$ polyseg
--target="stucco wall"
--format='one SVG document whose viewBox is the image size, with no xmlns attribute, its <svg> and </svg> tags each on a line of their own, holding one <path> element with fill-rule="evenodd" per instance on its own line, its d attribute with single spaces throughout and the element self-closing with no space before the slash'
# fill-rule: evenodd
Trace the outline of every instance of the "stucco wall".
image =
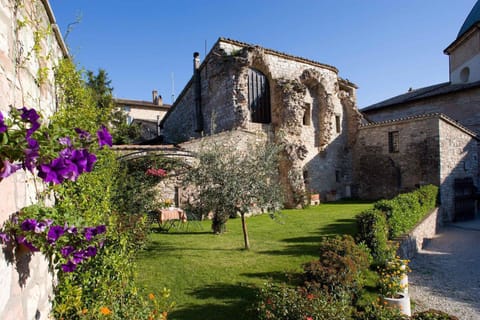
<svg viewBox="0 0 480 320">
<path fill-rule="evenodd" d="M 130 106 L 126 106 L 128 107 L 127 116 L 130 116 L 131 120 L 137 119 L 148 120 L 156 120 L 158 115 L 160 117 L 160 121 L 163 118 L 167 111 L 167 109 L 163 109 L 160 107 L 146 107 Z"/>
<path fill-rule="evenodd" d="M 18 108 L 24 106 L 38 110 L 46 117 L 50 116 L 56 109 L 53 67 L 67 52 L 57 30 L 47 1 L 21 1 L 22 5 L 15 8 L 15 1 L 4 0 L 0 2 L 0 111 L 6 116 L 10 106 Z M 24 253 L 13 254 L 9 247 L 0 254 L 0 319 L 47 319 L 50 308 L 50 300 L 52 293 L 52 275 L 48 271 L 48 266 L 43 256 L 37 253 L 32 255 Z M 0 224 L 4 222 L 13 213 L 25 206 L 35 202 L 35 188 L 31 176 L 20 171 L 0 182 Z M 34 42 L 34 31 L 41 34 L 38 51 L 33 50 Z M 21 28 L 19 22 L 26 22 Z"/>
</svg>

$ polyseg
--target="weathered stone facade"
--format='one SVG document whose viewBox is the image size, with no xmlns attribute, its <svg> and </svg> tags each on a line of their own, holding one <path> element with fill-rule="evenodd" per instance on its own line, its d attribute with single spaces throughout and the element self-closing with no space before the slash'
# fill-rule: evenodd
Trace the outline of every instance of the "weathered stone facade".
<svg viewBox="0 0 480 320">
<path fill-rule="evenodd" d="M 56 110 L 56 103 L 53 68 L 61 58 L 67 56 L 67 51 L 57 27 L 48 1 L 21 1 L 5 0 L 0 2 L 0 110 L 4 115 L 8 114 L 10 106 L 18 108 L 24 106 L 41 111 L 46 118 Z M 0 256 L 0 319 L 48 319 L 53 282 L 53 276 L 48 270 L 48 265 L 43 256 L 37 253 L 32 255 L 24 253 L 10 256 L 8 247 Z M 20 171 L 0 182 L 0 225 L 13 213 L 23 207 L 35 202 L 36 194 L 32 176 Z"/>
<path fill-rule="evenodd" d="M 430 184 L 438 185 L 440 189 L 441 210 L 442 218 L 449 221 L 454 218 L 454 179 L 459 178 L 472 177 L 477 185 L 479 172 L 478 161 L 478 139 L 474 133 L 445 116 L 440 114 L 425 115 L 365 125 L 360 128 L 357 143 L 354 150 L 354 168 L 355 194 L 364 199 L 392 198 L 399 193 L 410 191 L 421 185 Z M 398 144 L 394 149 L 391 140 L 392 135 L 397 135 Z"/>
<path fill-rule="evenodd" d="M 367 108 L 368 110 L 361 110 L 369 120 L 376 122 L 380 122 L 393 119 L 396 119 L 431 113 L 442 113 L 455 120 L 480 135 L 480 113 L 478 107 L 480 104 L 480 84 L 476 85 L 471 85 L 467 88 L 461 85 L 452 85 L 462 90 L 450 91 L 446 94 L 432 96 L 421 99 L 414 99 L 400 103 L 378 108 Z M 446 84 L 438 90 L 452 86 Z M 412 92 L 405 95 L 412 95 L 416 92 Z M 425 87 L 425 92 L 429 89 Z"/>
<path fill-rule="evenodd" d="M 329 193 L 334 193 L 339 197 L 349 196 L 349 188 L 352 178 L 352 168 L 350 148 L 354 141 L 361 118 L 355 104 L 355 85 L 340 78 L 336 69 L 327 65 L 232 40 L 220 38 L 201 65 L 197 65 L 194 71 L 195 75 L 187 85 L 162 122 L 163 133 L 167 142 L 180 142 L 218 133 L 224 131 L 239 129 L 265 133 L 272 140 L 285 145 L 284 156 L 280 167 L 283 184 L 286 188 L 287 206 L 295 206 L 300 203 L 307 188 L 321 194 L 324 200 Z M 271 118 L 262 123 L 252 122 L 252 85 L 249 79 L 252 69 L 266 78 Z"/>
</svg>

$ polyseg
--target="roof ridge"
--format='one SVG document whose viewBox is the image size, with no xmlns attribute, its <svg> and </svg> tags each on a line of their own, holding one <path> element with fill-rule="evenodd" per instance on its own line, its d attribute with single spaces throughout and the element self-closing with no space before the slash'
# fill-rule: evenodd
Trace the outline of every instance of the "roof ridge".
<svg viewBox="0 0 480 320">
<path fill-rule="evenodd" d="M 339 70 L 334 66 L 323 63 L 313 60 L 298 56 L 293 55 L 283 52 L 263 47 L 259 45 L 255 45 L 233 39 L 224 37 L 219 37 L 218 41 L 228 42 L 234 44 L 246 47 L 256 47 L 261 48 L 271 54 L 274 54 L 283 57 L 310 64 L 312 64 L 326 68 L 331 70 L 338 74 Z"/>
<path fill-rule="evenodd" d="M 371 127 L 388 124 L 404 121 L 433 118 L 437 117 L 444 120 L 457 127 L 470 134 L 478 139 L 480 137 L 475 132 L 461 124 L 461 123 L 457 121 L 443 113 L 439 112 L 430 112 L 432 113 L 427 113 L 414 115 L 392 119 L 376 122 L 371 122 L 360 126 L 361 128 L 366 127 Z"/>
</svg>

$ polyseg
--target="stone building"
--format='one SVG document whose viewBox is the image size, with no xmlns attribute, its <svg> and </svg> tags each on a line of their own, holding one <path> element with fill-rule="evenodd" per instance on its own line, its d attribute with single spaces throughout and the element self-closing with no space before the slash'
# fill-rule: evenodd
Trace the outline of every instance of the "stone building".
<svg viewBox="0 0 480 320">
<path fill-rule="evenodd" d="M 124 99 L 114 99 L 114 102 L 119 109 L 125 112 L 127 125 L 140 125 L 142 139 L 146 140 L 150 140 L 160 136 L 159 124 L 171 106 L 163 103 L 163 99 L 161 95 L 158 95 L 158 91 L 154 90 L 152 92 L 152 101 L 148 101 Z"/>
<path fill-rule="evenodd" d="M 382 121 L 421 114 L 436 113 L 442 113 L 477 133 L 480 133 L 480 6 L 480 2 L 477 2 L 462 26 L 456 38 L 443 52 L 449 56 L 449 81 L 444 83 L 436 84 L 423 88 L 415 89 L 403 94 L 361 109 L 366 118 L 372 121 Z"/>
<path fill-rule="evenodd" d="M 479 173 L 479 139 L 475 133 L 453 120 L 442 114 L 424 114 L 415 116 L 380 122 L 371 123 L 361 126 L 359 132 L 353 155 L 355 190 L 359 197 L 365 199 L 372 199 L 391 198 L 400 193 L 413 190 L 419 186 L 429 184 L 440 186 L 441 213 L 443 220 L 451 221 L 455 219 L 455 179 L 462 179 L 470 177 L 477 177 Z"/>
<path fill-rule="evenodd" d="M 285 147 L 284 156 L 280 168 L 283 184 L 286 190 L 286 205 L 290 207 L 298 206 L 307 189 L 320 193 L 324 200 L 327 196 L 341 197 L 350 196 L 350 186 L 352 182 L 352 169 L 351 150 L 362 118 L 356 107 L 355 85 L 339 77 L 335 67 L 261 47 L 220 37 L 201 64 L 198 52 L 194 54 L 193 76 L 161 122 L 162 133 L 166 142 L 178 143 L 231 130 L 242 130 L 265 133 L 271 141 L 283 143 Z"/>
<path fill-rule="evenodd" d="M 362 114 L 371 123 L 360 128 L 358 140 L 355 150 L 355 189 L 360 197 L 371 198 L 391 197 L 400 192 L 412 190 L 418 185 L 432 183 L 440 186 L 440 198 L 442 205 L 442 219 L 448 221 L 459 219 L 459 202 L 455 202 L 455 181 L 470 180 L 473 189 L 480 187 L 480 180 L 478 147 L 480 128 L 480 2 L 477 2 L 462 26 L 456 38 L 444 51 L 449 57 L 450 81 L 414 90 L 361 109 Z M 470 199 L 464 199 L 460 201 L 474 201 L 475 195 Z M 380 172 L 371 167 L 382 168 Z"/>
<path fill-rule="evenodd" d="M 68 57 L 68 52 L 55 21 L 49 2 L 46 0 L 24 1 L 19 5 L 18 1 L 0 1 L 0 110 L 4 115 L 8 114 L 10 106 L 19 108 L 23 106 L 34 108 L 46 117 L 50 116 L 56 110 L 56 95 L 53 68 L 61 58 Z M 18 254 L 13 259 L 7 254 L 8 250 L 4 250 L 0 255 L 0 319 L 49 319 L 50 299 L 52 295 L 53 276 L 48 269 L 48 264 L 43 255 L 36 253 L 32 255 Z M 0 181 L 0 225 L 19 209 L 35 202 L 36 194 L 32 176 L 21 170 Z"/>
</svg>

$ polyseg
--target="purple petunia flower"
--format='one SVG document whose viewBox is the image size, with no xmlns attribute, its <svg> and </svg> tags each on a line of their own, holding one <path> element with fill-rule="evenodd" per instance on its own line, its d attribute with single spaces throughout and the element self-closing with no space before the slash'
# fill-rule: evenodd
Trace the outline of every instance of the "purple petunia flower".
<svg viewBox="0 0 480 320">
<path fill-rule="evenodd" d="M 92 239 L 96 234 L 96 228 L 92 227 L 85 227 L 84 230 L 85 238 L 87 241 L 91 241 Z"/>
<path fill-rule="evenodd" d="M 6 178 L 14 173 L 21 168 L 21 165 L 11 163 L 8 159 L 4 159 L 6 160 L 3 160 L 3 165 L 1 169 L 0 170 L 0 178 Z"/>
<path fill-rule="evenodd" d="M 83 262 L 87 257 L 86 257 L 84 252 L 82 251 L 78 251 L 73 253 L 73 260 L 72 260 L 74 264 L 79 264 Z"/>
<path fill-rule="evenodd" d="M 35 167 L 36 162 L 39 156 L 39 145 L 38 141 L 30 137 L 26 139 L 27 143 L 27 147 L 24 151 L 25 156 L 24 165 L 25 168 L 32 172 Z"/>
<path fill-rule="evenodd" d="M 0 233 L 0 238 L 1 242 L 5 244 L 9 243 L 11 239 L 9 235 L 10 234 L 4 233 Z"/>
<path fill-rule="evenodd" d="M 44 222 L 38 222 L 35 227 L 34 232 L 37 233 L 41 233 L 45 231 L 47 226 L 48 225 Z"/>
<path fill-rule="evenodd" d="M 65 264 L 62 264 L 61 267 L 63 272 L 71 272 L 75 271 L 75 270 L 77 266 L 70 260 Z"/>
<path fill-rule="evenodd" d="M 68 137 L 61 137 L 63 138 L 59 138 L 59 143 L 62 145 L 66 145 L 67 147 L 71 147 L 72 145 L 71 139 Z"/>
<path fill-rule="evenodd" d="M 47 234 L 47 238 L 50 243 L 55 243 L 58 239 L 60 237 L 65 233 L 64 228 L 61 226 L 52 226 L 49 230 Z"/>
<path fill-rule="evenodd" d="M 34 231 L 37 225 L 37 221 L 34 219 L 25 219 L 21 224 L 21 229 L 24 231 Z"/>
<path fill-rule="evenodd" d="M 75 128 L 76 133 L 79 135 L 80 139 L 87 140 L 88 142 L 91 138 L 91 134 L 88 132 L 79 128 Z"/>
<path fill-rule="evenodd" d="M 38 120 L 40 117 L 37 113 L 35 109 L 29 109 L 25 107 L 22 108 L 18 110 L 22 112 L 21 116 L 22 120 L 30 122 L 31 126 L 28 130 L 27 128 L 26 137 L 29 138 L 40 126 L 40 122 L 39 124 Z"/>
<path fill-rule="evenodd" d="M 96 227 L 96 234 L 102 234 L 106 232 L 106 226 L 104 225 L 100 225 Z"/>
<path fill-rule="evenodd" d="M 77 229 L 78 228 L 74 226 L 68 227 L 67 223 L 65 223 L 64 229 L 67 233 L 76 235 L 78 233 Z"/>
<path fill-rule="evenodd" d="M 97 253 L 97 248 L 94 246 L 90 246 L 85 250 L 84 251 L 84 255 L 87 257 L 92 257 L 96 255 Z"/>
<path fill-rule="evenodd" d="M 102 125 L 101 129 L 97 131 L 97 136 L 100 149 L 103 148 L 104 145 L 112 146 L 112 137 L 109 132 L 107 128 L 103 125 Z"/>
<path fill-rule="evenodd" d="M 49 164 L 41 164 L 38 168 L 39 171 L 38 176 L 43 179 L 46 183 L 52 182 L 56 184 L 62 183 L 66 178 L 72 179 L 77 176 L 78 176 L 78 172 L 76 166 L 70 161 L 63 158 L 57 158 L 52 160 Z"/>
<path fill-rule="evenodd" d="M 17 110 L 22 111 L 21 117 L 23 121 L 24 120 L 31 122 L 36 122 L 40 117 L 34 108 L 30 109 L 29 109 L 25 107 L 22 108 Z"/>
<path fill-rule="evenodd" d="M 75 249 L 74 248 L 74 247 L 68 245 L 64 247 L 60 250 L 61 255 L 66 258 L 67 257 L 72 253 L 73 253 Z"/>
<path fill-rule="evenodd" d="M 75 164 L 79 173 L 80 174 L 84 172 L 91 172 L 93 168 L 93 166 L 97 159 L 95 155 L 91 153 L 87 152 L 89 151 L 85 149 L 80 149 L 76 150 L 73 150 L 70 161 L 71 160 L 73 164 Z"/>
<path fill-rule="evenodd" d="M 22 244 L 27 247 L 30 251 L 35 252 L 39 251 L 40 250 L 33 245 L 33 244 L 26 240 L 27 239 L 23 236 L 21 235 L 16 237 L 17 243 Z"/>
<path fill-rule="evenodd" d="M 3 114 L 0 111 L 0 133 L 3 133 L 7 131 L 8 127 L 5 125 L 4 120 Z"/>
</svg>

